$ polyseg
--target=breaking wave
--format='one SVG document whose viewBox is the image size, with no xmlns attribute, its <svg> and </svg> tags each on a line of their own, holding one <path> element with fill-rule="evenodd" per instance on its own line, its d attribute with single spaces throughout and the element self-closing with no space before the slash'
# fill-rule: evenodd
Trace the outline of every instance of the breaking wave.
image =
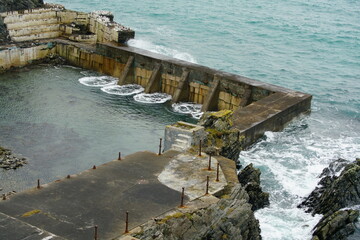
<svg viewBox="0 0 360 240">
<path fill-rule="evenodd" d="M 118 85 L 114 85 L 108 86 L 101 88 L 101 90 L 109 94 L 124 96 L 135 95 L 133 94 L 138 94 L 144 91 L 144 89 L 142 86 L 135 84 L 128 84 L 126 85 L 121 85 L 123 86 Z"/>
<path fill-rule="evenodd" d="M 134 100 L 138 102 L 144 103 L 148 103 L 152 104 L 157 103 L 164 103 L 172 99 L 172 96 L 165 93 L 155 93 L 147 94 L 145 93 L 141 93 L 134 96 Z"/>
<path fill-rule="evenodd" d="M 175 58 L 186 61 L 194 63 L 197 63 L 196 59 L 190 54 L 186 52 L 184 52 L 166 47 L 164 46 L 156 45 L 149 41 L 136 39 L 132 39 L 128 41 L 128 45 L 131 46 L 143 49 L 156 53 L 161 54 Z"/>
</svg>

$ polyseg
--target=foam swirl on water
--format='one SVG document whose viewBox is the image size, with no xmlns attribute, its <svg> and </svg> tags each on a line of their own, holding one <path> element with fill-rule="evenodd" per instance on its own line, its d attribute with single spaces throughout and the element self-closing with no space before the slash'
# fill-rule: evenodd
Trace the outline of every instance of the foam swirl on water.
<svg viewBox="0 0 360 240">
<path fill-rule="evenodd" d="M 155 93 L 147 94 L 145 93 L 141 93 L 134 96 L 134 100 L 138 102 L 144 103 L 148 103 L 152 104 L 157 103 L 164 103 L 172 99 L 172 96 L 165 93 Z"/>
<path fill-rule="evenodd" d="M 118 79 L 113 77 L 107 76 L 92 76 L 88 77 L 83 77 L 79 79 L 79 82 L 84 85 L 92 87 L 103 87 L 113 85 L 117 83 Z"/>
<path fill-rule="evenodd" d="M 108 86 L 101 88 L 101 90 L 109 94 L 124 96 L 127 96 L 136 94 L 140 93 L 144 91 L 144 89 L 142 86 L 135 84 L 128 84 L 126 85 L 121 85 L 123 86 L 118 85 L 114 85 Z"/>
<path fill-rule="evenodd" d="M 198 119 L 200 119 L 203 114 L 203 112 L 201 112 L 202 105 L 201 104 L 191 103 L 175 103 L 171 105 L 174 112 L 185 114 L 190 114 L 193 118 Z"/>
</svg>

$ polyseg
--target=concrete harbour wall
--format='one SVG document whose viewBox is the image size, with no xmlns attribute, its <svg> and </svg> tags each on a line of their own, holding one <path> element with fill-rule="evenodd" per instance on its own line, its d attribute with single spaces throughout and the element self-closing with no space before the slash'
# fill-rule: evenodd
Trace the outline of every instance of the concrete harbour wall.
<svg viewBox="0 0 360 240">
<path fill-rule="evenodd" d="M 173 102 L 192 102 L 203 104 L 203 111 L 214 111 L 226 109 L 234 111 L 233 120 L 234 128 L 239 129 L 239 140 L 242 136 L 242 147 L 252 144 L 267 131 L 279 131 L 290 121 L 301 114 L 310 111 L 311 95 L 306 94 L 277 86 L 264 83 L 237 75 L 215 70 L 210 68 L 153 53 L 137 48 L 119 46 L 109 43 L 100 43 L 96 45 L 89 45 L 79 44 L 65 40 L 58 39 L 50 42 L 43 42 L 38 46 L 23 48 L 11 47 L 0 50 L 0 69 L 7 69 L 13 66 L 23 66 L 35 60 L 43 58 L 49 54 L 57 54 L 69 61 L 71 64 L 119 78 L 119 85 L 135 83 L 142 85 L 147 93 L 156 92 L 164 92 L 173 96 Z"/>
</svg>

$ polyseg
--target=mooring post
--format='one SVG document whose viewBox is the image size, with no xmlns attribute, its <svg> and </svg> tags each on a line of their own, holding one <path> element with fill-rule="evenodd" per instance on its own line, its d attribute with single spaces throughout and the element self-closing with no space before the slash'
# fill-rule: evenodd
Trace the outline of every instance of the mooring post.
<svg viewBox="0 0 360 240">
<path fill-rule="evenodd" d="M 40 179 L 38 179 L 37 182 L 37 188 L 40 189 Z"/>
<path fill-rule="evenodd" d="M 128 211 L 126 211 L 126 217 L 125 224 L 126 222 L 125 231 L 124 233 L 129 233 L 128 226 Z"/>
<path fill-rule="evenodd" d="M 68 180 L 70 177 L 70 175 L 67 175 Z"/>
<path fill-rule="evenodd" d="M 201 149 L 202 145 L 201 147 L 202 143 L 202 140 L 200 140 L 199 143 L 199 152 L 198 156 L 201 156 Z"/>
<path fill-rule="evenodd" d="M 96 224 L 94 227 L 94 240 L 95 240 L 99 239 L 97 238 L 98 232 L 98 227 Z"/>
<path fill-rule="evenodd" d="M 94 165 L 92 169 L 96 170 L 94 169 L 96 169 L 96 165 Z"/>
<path fill-rule="evenodd" d="M 208 171 L 209 171 L 213 170 L 211 168 L 211 155 L 209 155 L 209 162 L 208 167 Z"/>
<path fill-rule="evenodd" d="M 208 195 L 209 193 L 209 176 L 207 176 L 206 190 L 206 193 L 204 194 Z"/>
<path fill-rule="evenodd" d="M 6 200 L 6 194 L 3 194 L 2 200 Z"/>
<path fill-rule="evenodd" d="M 121 152 L 119 152 L 118 159 L 119 160 L 121 160 Z"/>
<path fill-rule="evenodd" d="M 216 181 L 219 182 L 219 169 L 220 165 L 221 164 L 217 163 L 217 174 Z"/>
<path fill-rule="evenodd" d="M 162 143 L 162 138 L 160 138 L 159 151 L 158 155 L 161 155 Z"/>
<path fill-rule="evenodd" d="M 184 189 L 186 188 L 182 187 L 181 201 L 181 203 L 180 207 L 184 207 Z"/>
</svg>

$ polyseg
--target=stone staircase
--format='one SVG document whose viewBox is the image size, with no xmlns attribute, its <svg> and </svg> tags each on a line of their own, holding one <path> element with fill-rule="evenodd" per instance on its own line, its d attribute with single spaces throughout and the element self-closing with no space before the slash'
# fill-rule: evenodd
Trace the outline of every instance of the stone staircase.
<svg viewBox="0 0 360 240">
<path fill-rule="evenodd" d="M 171 149 L 178 151 L 186 151 L 189 147 L 190 149 L 191 145 L 192 137 L 188 135 L 182 134 L 178 134 L 177 137 L 174 142 L 171 146 Z"/>
<path fill-rule="evenodd" d="M 62 31 L 60 29 L 60 20 L 58 16 L 58 12 L 51 9 L 38 9 L 34 11 L 21 11 L 1 13 L 1 17 L 3 17 L 9 33 L 11 40 L 19 42 L 20 41 L 26 41 L 42 39 L 49 38 L 54 38 L 58 37 L 62 35 Z"/>
</svg>

